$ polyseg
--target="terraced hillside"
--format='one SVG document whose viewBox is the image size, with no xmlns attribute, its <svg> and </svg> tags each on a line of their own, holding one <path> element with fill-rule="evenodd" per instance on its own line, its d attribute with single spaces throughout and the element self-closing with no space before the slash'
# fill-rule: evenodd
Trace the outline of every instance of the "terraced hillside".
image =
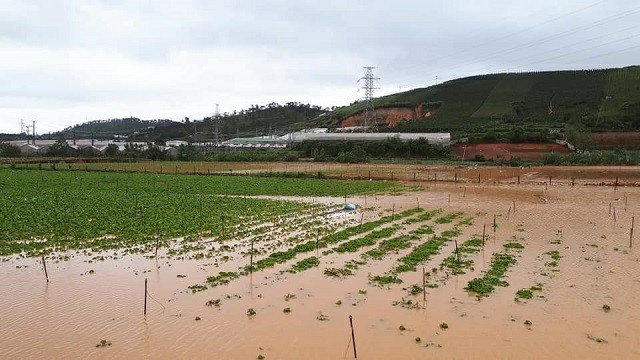
<svg viewBox="0 0 640 360">
<path fill-rule="evenodd" d="M 614 69 L 494 74 L 469 77 L 449 81 L 436 86 L 416 89 L 375 99 L 374 105 L 378 111 L 380 126 L 397 131 L 459 131 L 470 132 L 489 129 L 498 132 L 518 126 L 527 131 L 543 131 L 552 128 L 560 128 L 569 123 L 584 126 L 592 130 L 634 130 L 640 127 L 640 66 Z M 330 114 L 337 126 L 352 125 L 354 118 L 364 110 L 364 103 L 359 103 L 338 109 Z M 407 121 L 400 121 L 392 116 L 399 109 L 407 109 L 411 115 Z"/>
</svg>

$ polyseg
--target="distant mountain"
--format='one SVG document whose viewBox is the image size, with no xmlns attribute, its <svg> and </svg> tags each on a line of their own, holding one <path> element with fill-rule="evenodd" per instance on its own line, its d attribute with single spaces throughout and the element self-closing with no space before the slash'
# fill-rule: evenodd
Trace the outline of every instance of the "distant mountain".
<svg viewBox="0 0 640 360">
<path fill-rule="evenodd" d="M 196 141 L 211 141 L 215 139 L 217 122 L 219 134 L 219 139 L 227 139 L 239 136 L 250 136 L 276 134 L 282 135 L 290 130 L 299 130 L 314 125 L 309 120 L 317 117 L 321 114 L 330 111 L 319 106 L 292 102 L 283 105 L 276 103 L 271 103 L 263 106 L 253 105 L 248 109 L 230 113 L 224 113 L 218 118 L 208 117 L 202 120 L 194 121 L 187 118 L 181 122 L 176 122 L 140 131 L 129 138 L 138 140 L 153 141 L 173 139 L 179 139 L 193 141 L 195 136 Z"/>
<path fill-rule="evenodd" d="M 179 123 L 169 120 L 143 120 L 133 117 L 129 118 L 98 120 L 91 121 L 69 127 L 63 130 L 49 135 L 49 137 L 58 138 L 62 136 L 68 138 L 74 135 L 78 138 L 88 138 L 92 136 L 99 138 L 109 138 L 118 135 L 130 135 L 140 131 L 148 131 L 156 128 L 168 126 Z M 43 135 L 43 138 L 48 136 Z"/>
<path fill-rule="evenodd" d="M 377 113 L 378 128 L 382 131 L 396 131 L 425 132 L 440 131 L 467 132 L 482 132 L 520 127 L 528 131 L 562 127 L 568 123 L 584 127 L 593 131 L 624 130 L 640 130 L 640 66 L 633 66 L 624 68 L 591 70 L 491 74 L 456 79 L 434 86 L 407 91 L 377 98 L 372 101 Z M 315 121 L 338 127 L 361 125 L 366 104 L 359 102 L 335 110 Z"/>
</svg>

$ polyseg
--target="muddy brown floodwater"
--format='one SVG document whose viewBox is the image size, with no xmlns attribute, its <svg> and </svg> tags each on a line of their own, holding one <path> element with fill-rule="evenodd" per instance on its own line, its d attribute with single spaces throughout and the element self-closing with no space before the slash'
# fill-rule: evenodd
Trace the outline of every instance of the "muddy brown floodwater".
<svg viewBox="0 0 640 360">
<path fill-rule="evenodd" d="M 39 259 L 12 256 L 0 263 L 0 358 L 187 358 L 254 359 L 262 354 L 266 359 L 353 359 L 348 316 L 353 315 L 358 359 L 401 359 L 435 358 L 484 359 L 640 358 L 640 237 L 636 236 L 636 247 L 629 248 L 631 217 L 640 214 L 640 189 L 633 187 L 551 185 L 546 191 L 544 185 L 488 184 L 481 185 L 425 184 L 425 190 L 401 195 L 369 196 L 367 218 L 373 218 L 395 206 L 396 212 L 416 206 L 416 196 L 424 209 L 442 208 L 445 214 L 460 211 L 474 220 L 472 225 L 460 226 L 459 243 L 481 234 L 486 223 L 489 237 L 482 251 L 469 255 L 474 267 L 462 275 L 431 274 L 440 280 L 439 287 L 428 289 L 425 303 L 421 294 L 412 297 L 404 288 L 421 282 L 422 271 L 400 273 L 403 283 L 374 287 L 368 279 L 394 268 L 399 258 L 411 252 L 411 247 L 359 267 L 352 276 L 340 279 L 323 275 L 324 268 L 339 267 L 373 247 L 365 247 L 354 253 L 320 255 L 320 265 L 295 274 L 281 272 L 308 255 L 204 291 L 192 293 L 186 288 L 224 270 L 236 270 L 247 263 L 247 257 L 237 257 L 216 269 L 211 260 L 176 259 L 161 255 L 159 261 L 136 255 L 90 262 L 90 257 L 75 255 L 68 261 L 47 264 L 51 282 L 46 284 Z M 466 283 L 488 269 L 492 254 L 514 239 L 525 246 L 521 251 L 510 251 L 518 260 L 506 274 L 507 287 L 499 287 L 487 297 L 478 297 L 465 291 Z M 428 271 L 453 252 L 454 242 L 447 242 L 438 254 L 424 264 Z M 543 287 L 530 299 L 515 301 L 516 291 L 539 284 Z M 147 317 L 143 316 L 144 279 L 148 278 L 150 294 Z M 392 305 L 404 297 L 421 305 L 417 310 Z M 546 252 L 557 250 L 561 257 L 553 267 Z M 434 224 L 436 234 L 456 224 Z M 211 299 L 221 299 L 219 308 L 204 305 Z M 347 199 L 364 206 L 363 196 Z M 495 213 L 498 225 L 495 235 L 491 227 Z M 248 318 L 247 309 L 254 308 L 256 315 Z M 102 339 L 112 345 L 95 347 Z M 322 199 L 340 204 L 344 199 Z M 610 202 L 617 215 L 609 214 Z M 447 323 L 448 329 L 440 329 L 440 323 Z"/>
</svg>

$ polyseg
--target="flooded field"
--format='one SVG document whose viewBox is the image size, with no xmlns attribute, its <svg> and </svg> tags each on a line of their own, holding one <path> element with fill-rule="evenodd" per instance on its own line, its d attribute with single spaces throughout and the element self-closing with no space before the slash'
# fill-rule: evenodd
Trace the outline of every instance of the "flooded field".
<svg viewBox="0 0 640 360">
<path fill-rule="evenodd" d="M 35 245 L 28 253 L 6 246 L 0 264 L 0 307 L 4 310 L 0 324 L 0 358 L 169 358 L 184 357 L 238 359 L 342 359 L 354 357 L 349 319 L 352 315 L 358 359 L 423 358 L 640 358 L 640 238 L 631 236 L 632 219 L 640 209 L 640 190 L 630 184 L 636 180 L 634 168 L 461 169 L 441 166 L 442 175 L 477 171 L 496 181 L 458 182 L 412 181 L 413 165 L 394 169 L 408 180 L 402 190 L 375 187 L 361 193 L 332 194 L 329 190 L 349 181 L 345 180 L 303 190 L 293 183 L 287 191 L 297 191 L 295 196 L 265 191 L 248 195 L 259 213 L 248 221 L 229 222 L 224 230 L 218 220 L 212 225 L 203 220 L 204 233 L 191 234 L 188 219 L 179 227 L 188 231 L 172 238 L 164 228 L 156 258 L 154 226 L 148 225 L 149 239 L 139 243 L 129 226 L 127 242 L 106 247 L 63 244 L 68 235 L 61 229 L 55 249 Z M 245 199 L 236 195 L 231 208 L 243 208 Z M 204 207 L 207 217 L 219 219 L 216 208 Z M 345 202 L 359 205 L 356 211 L 342 211 Z M 144 316 L 145 278 L 148 284 L 147 312 Z M 49 282 L 45 278 L 41 255 L 45 255 Z M 282 209 L 276 218 L 268 211 L 270 207 Z M 221 196 L 219 191 L 210 187 L 207 196 Z M 42 177 L 60 172 L 32 172 Z M 5 219 L 10 208 L 4 206 L 0 215 Z M 602 181 L 613 182 L 619 176 L 619 187 Z M 372 182 L 349 182 L 363 187 Z M 7 181 L 7 172 L 2 172 L 0 180 Z M 107 180 L 116 174 L 99 174 Z M 356 166 L 351 171 L 370 171 Z M 127 251 L 129 245 L 140 250 Z"/>
</svg>

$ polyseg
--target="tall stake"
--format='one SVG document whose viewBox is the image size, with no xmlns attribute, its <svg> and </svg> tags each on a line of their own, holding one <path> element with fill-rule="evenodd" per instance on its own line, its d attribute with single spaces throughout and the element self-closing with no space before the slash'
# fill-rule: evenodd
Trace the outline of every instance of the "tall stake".
<svg viewBox="0 0 640 360">
<path fill-rule="evenodd" d="M 316 239 L 316 257 L 318 257 L 319 253 L 319 237 L 320 229 L 317 230 Z"/>
<path fill-rule="evenodd" d="M 42 256 L 42 261 L 44 270 L 47 283 L 49 282 L 48 274 L 46 265 L 45 256 Z"/>
<path fill-rule="evenodd" d="M 630 243 L 629 241 L 630 248 L 632 248 L 633 242 L 634 224 L 635 220 L 635 216 L 633 216 L 632 219 L 632 223 L 630 233 Z"/>
<path fill-rule="evenodd" d="M 460 258 L 459 251 L 458 247 L 457 240 L 454 239 L 455 249 L 458 265 L 460 262 Z"/>
<path fill-rule="evenodd" d="M 254 272 L 253 271 L 253 259 L 254 247 L 254 243 L 253 238 L 251 242 L 250 259 L 250 273 Z"/>
<path fill-rule="evenodd" d="M 495 235 L 496 230 L 497 226 L 496 221 L 496 215 L 494 214 L 493 228 L 494 234 Z"/>
<path fill-rule="evenodd" d="M 392 221 L 396 220 L 395 219 L 395 202 L 392 206 Z"/>
<path fill-rule="evenodd" d="M 482 243 L 482 244 L 484 248 L 485 241 L 486 225 L 487 224 L 483 224 L 483 228 Z"/>
<path fill-rule="evenodd" d="M 155 254 L 155 258 L 157 261 L 158 256 L 159 240 L 159 231 L 156 238 Z"/>
<path fill-rule="evenodd" d="M 352 340 L 354 353 L 354 358 L 358 359 L 357 358 L 357 351 L 355 339 L 355 335 L 353 325 L 352 317 L 353 316 L 349 315 L 349 319 L 350 323 Z"/>
<path fill-rule="evenodd" d="M 423 301 L 426 301 L 426 275 L 425 268 L 424 265 L 422 270 L 423 280 Z"/>
<path fill-rule="evenodd" d="M 144 314 L 146 317 L 147 311 L 147 296 L 148 292 L 147 287 L 147 283 L 148 281 L 146 277 L 145 280 L 144 297 Z"/>
</svg>

